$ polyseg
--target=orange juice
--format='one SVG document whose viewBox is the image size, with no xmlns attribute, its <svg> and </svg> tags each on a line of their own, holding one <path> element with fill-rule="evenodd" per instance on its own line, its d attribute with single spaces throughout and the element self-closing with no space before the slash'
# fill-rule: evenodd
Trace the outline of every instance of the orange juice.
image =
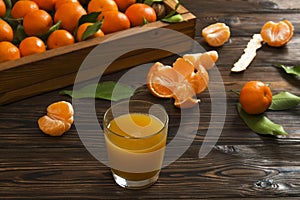
<svg viewBox="0 0 300 200">
<path fill-rule="evenodd" d="M 167 127 L 157 118 L 149 114 L 132 113 L 130 114 L 124 114 L 113 119 L 105 129 L 105 135 L 107 150 L 111 168 L 113 173 L 128 180 L 142 180 L 153 177 L 154 175 L 158 174 L 162 165 L 163 157 L 166 143 Z"/>
</svg>

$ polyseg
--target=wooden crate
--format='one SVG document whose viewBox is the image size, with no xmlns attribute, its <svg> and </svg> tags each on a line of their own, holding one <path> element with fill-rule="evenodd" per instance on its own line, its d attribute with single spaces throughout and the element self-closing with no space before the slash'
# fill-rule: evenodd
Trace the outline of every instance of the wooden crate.
<svg viewBox="0 0 300 200">
<path fill-rule="evenodd" d="M 46 52 L 21 58 L 17 60 L 0 63 L 0 105 L 23 99 L 29 97 L 53 90 L 68 86 L 73 84 L 78 70 L 82 62 L 92 49 L 112 36 L 117 33 L 113 33 L 107 35 L 102 38 L 97 38 L 52 50 L 47 50 Z M 152 61 L 171 55 L 173 53 L 157 49 L 142 49 L 136 51 L 124 54 L 111 64 L 105 73 L 110 73 L 129 68 L 134 66 Z M 196 17 L 181 5 L 177 11 L 183 16 L 184 20 L 183 22 L 170 24 L 159 21 L 145 25 L 144 27 L 167 28 L 178 31 L 193 38 L 195 33 Z M 128 35 L 140 34 L 142 27 L 135 27 L 124 31 Z M 175 0 L 166 0 L 165 3 L 168 8 L 174 9 L 176 4 Z M 175 44 L 166 42 L 167 47 Z"/>
</svg>

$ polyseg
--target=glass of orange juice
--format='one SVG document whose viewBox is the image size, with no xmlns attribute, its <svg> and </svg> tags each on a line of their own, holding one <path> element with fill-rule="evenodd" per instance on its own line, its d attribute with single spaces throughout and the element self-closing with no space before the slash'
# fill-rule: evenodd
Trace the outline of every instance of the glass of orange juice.
<svg viewBox="0 0 300 200">
<path fill-rule="evenodd" d="M 123 101 L 112 106 L 104 113 L 103 123 L 105 139 L 109 162 L 113 177 L 116 183 L 122 187 L 130 189 L 141 189 L 146 188 L 152 185 L 157 181 L 162 165 L 166 143 L 168 127 L 168 115 L 165 109 L 160 105 L 145 101 L 137 100 L 131 100 L 129 101 Z"/>
</svg>

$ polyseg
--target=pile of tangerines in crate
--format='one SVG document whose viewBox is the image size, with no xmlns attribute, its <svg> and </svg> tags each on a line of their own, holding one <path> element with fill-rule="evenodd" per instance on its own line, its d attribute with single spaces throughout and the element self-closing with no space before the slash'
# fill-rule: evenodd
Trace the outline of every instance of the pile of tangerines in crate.
<svg viewBox="0 0 300 200">
<path fill-rule="evenodd" d="M 18 58 L 47 51 L 48 50 L 64 46 L 92 38 L 101 37 L 110 33 L 153 22 L 158 19 L 157 10 L 155 7 L 138 0 L 21 0 L 12 2 L 11 0 L 0 0 L 0 63 L 5 61 L 18 59 Z"/>
</svg>

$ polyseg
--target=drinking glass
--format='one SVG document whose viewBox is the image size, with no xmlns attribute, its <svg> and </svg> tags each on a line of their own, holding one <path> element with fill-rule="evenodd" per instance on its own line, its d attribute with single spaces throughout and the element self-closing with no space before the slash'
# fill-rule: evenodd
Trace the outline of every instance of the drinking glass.
<svg viewBox="0 0 300 200">
<path fill-rule="evenodd" d="M 168 115 L 165 109 L 160 105 L 145 101 L 139 100 L 131 100 L 127 101 L 123 101 L 112 106 L 104 113 L 103 123 L 105 139 L 109 162 L 113 177 L 116 183 L 122 187 L 130 189 L 141 189 L 149 187 L 157 181 L 162 165 L 166 143 L 168 127 Z"/>
</svg>

